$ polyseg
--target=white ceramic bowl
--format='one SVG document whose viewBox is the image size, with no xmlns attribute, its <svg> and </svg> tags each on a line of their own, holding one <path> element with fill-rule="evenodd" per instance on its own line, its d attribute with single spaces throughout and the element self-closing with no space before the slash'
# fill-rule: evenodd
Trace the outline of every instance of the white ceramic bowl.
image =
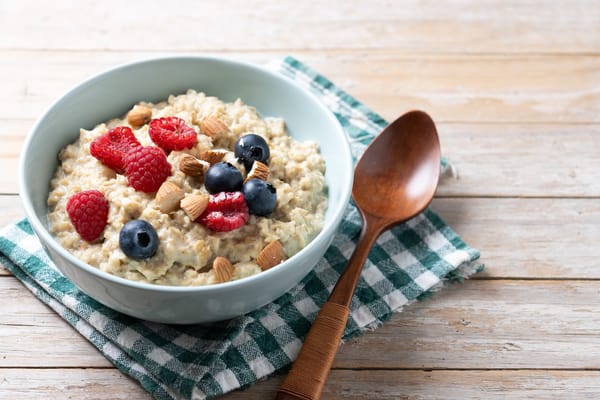
<svg viewBox="0 0 600 400">
<path fill-rule="evenodd" d="M 223 320 L 244 314 L 268 303 L 282 295 L 306 276 L 323 255 L 340 223 L 351 193 L 353 171 L 351 155 L 345 134 L 333 114 L 312 95 L 289 79 L 264 68 L 224 58 L 193 56 L 179 56 L 147 60 L 116 67 L 82 82 L 52 104 L 30 131 L 21 156 L 20 171 L 21 196 L 28 219 L 49 255 L 61 272 L 86 293 L 103 304 L 126 314 L 151 321 L 182 324 Z M 175 287 L 138 283 L 108 274 L 77 259 L 63 248 L 48 231 L 47 200 L 50 180 L 57 166 L 57 156 L 60 149 L 77 138 L 80 128 L 90 129 L 101 122 L 123 114 L 134 104 L 140 101 L 160 101 L 170 94 L 183 93 L 190 88 L 216 96 L 225 101 L 232 101 L 239 97 L 246 103 L 256 107 L 262 116 L 277 116 L 285 119 L 290 135 L 300 140 L 316 140 L 326 161 L 326 179 L 329 199 L 324 228 L 304 249 L 278 266 L 254 276 L 222 284 L 198 287 Z"/>
</svg>

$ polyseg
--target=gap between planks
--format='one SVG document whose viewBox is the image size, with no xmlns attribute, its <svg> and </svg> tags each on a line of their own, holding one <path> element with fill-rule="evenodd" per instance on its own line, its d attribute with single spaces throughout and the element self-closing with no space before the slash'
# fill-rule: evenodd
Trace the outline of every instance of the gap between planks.
<svg viewBox="0 0 600 400">
<path fill-rule="evenodd" d="M 521 399 L 525 398 L 548 399 L 563 398 L 567 389 L 585 398 L 597 398 L 600 391 L 597 371 L 389 371 L 349 371 L 333 370 L 325 387 L 323 399 L 362 399 L 366 398 L 389 399 L 428 399 L 432 400 L 463 399 L 473 400 L 488 399 Z M 5 375 L 0 381 L 0 388 L 13 399 L 46 399 L 54 396 L 87 399 L 150 399 L 150 395 L 128 378 L 116 371 L 90 369 L 82 370 L 37 370 L 37 375 L 29 375 L 30 370 L 15 369 L 3 371 Z M 276 389 L 285 376 L 281 373 L 246 389 L 232 392 L 224 396 L 222 400 L 274 398 Z"/>
<path fill-rule="evenodd" d="M 97 48 L 93 49 L 87 48 L 36 48 L 0 47 L 0 52 L 29 53 L 54 53 L 58 52 L 75 54 L 82 53 L 105 53 L 105 52 L 126 54 L 144 52 L 153 53 L 157 55 L 180 55 L 184 53 L 200 55 L 212 55 L 221 54 L 225 55 L 246 54 L 261 54 L 270 55 L 274 53 L 312 54 L 319 55 L 325 53 L 330 56 L 344 54 L 351 52 L 363 53 L 367 52 L 394 53 L 400 50 L 396 47 L 379 47 L 375 48 L 365 47 L 331 48 L 316 49 L 307 47 L 294 49 L 284 47 L 264 49 L 259 47 L 253 48 L 207 49 L 192 47 L 174 51 L 170 48 L 150 48 L 146 49 L 140 48 Z M 562 52 L 543 52 L 539 51 L 525 52 L 463 51 L 431 51 L 408 50 L 402 53 L 409 57 L 423 57 L 442 56 L 455 57 L 459 56 L 472 57 L 492 57 L 496 58 L 533 57 L 571 58 L 578 57 L 600 57 L 600 52 L 588 51 Z"/>
<path fill-rule="evenodd" d="M 508 368 L 504 367 L 492 368 L 453 368 L 449 367 L 443 368 L 416 368 L 394 367 L 359 367 L 355 368 L 347 367 L 340 367 L 332 366 L 331 371 L 366 372 L 388 371 L 425 372 L 495 372 L 533 372 L 537 371 L 544 372 L 600 372 L 600 368 L 541 368 Z M 5 370 L 28 370 L 51 371 L 59 370 L 72 371 L 82 370 L 117 371 L 121 372 L 117 367 L 111 366 L 55 366 L 25 366 L 0 366 L 0 371 Z M 281 373 L 275 373 L 275 377 Z"/>
<path fill-rule="evenodd" d="M 497 121 L 563 123 L 597 123 L 598 85 L 598 67 L 600 57 L 584 57 L 514 56 L 492 57 L 431 55 L 419 57 L 408 55 L 400 51 L 388 52 L 373 51 L 366 55 L 359 52 L 348 51 L 330 56 L 316 52 L 293 54 L 389 120 L 405 109 L 416 108 L 428 110 L 437 122 L 479 121 L 492 122 Z M 10 61 L 0 66 L 0 73 L 16 78 L 5 85 L 5 105 L 0 118 L 35 118 L 56 98 L 79 81 L 115 65 L 166 54 L 150 52 L 122 53 L 111 52 L 74 54 L 61 52 L 51 53 L 13 53 L 5 51 L 2 56 Z M 286 53 L 238 53 L 238 59 L 261 64 L 282 57 Z M 45 65 L 43 71 L 35 68 L 41 63 Z M 497 79 L 500 73 L 504 79 Z"/>
<path fill-rule="evenodd" d="M 465 52 L 536 53 L 597 53 L 599 49 L 598 34 L 598 9 L 584 0 L 570 1 L 567 8 L 559 2 L 507 2 L 470 1 L 452 2 L 424 2 L 398 7 L 388 1 L 350 2 L 340 0 L 329 2 L 327 8 L 317 1 L 295 2 L 293 7 L 287 2 L 261 2 L 235 1 L 203 2 L 201 9 L 181 2 L 166 14 L 162 8 L 146 4 L 145 8 L 132 3 L 109 0 L 100 3 L 90 0 L 77 2 L 75 6 L 66 0 L 56 0 L 48 8 L 31 1 L 9 2 L 3 9 L 3 28 L 12 34 L 4 38 L 4 48 L 63 48 L 74 49 L 95 47 L 101 49 L 158 48 L 179 51 L 202 48 L 207 51 L 226 49 L 248 48 L 297 50 L 302 49 L 316 49 L 322 51 L 338 48 L 361 49 L 393 48 L 403 51 Z M 155 26 L 186 26 L 194 29 L 169 30 L 169 34 L 146 28 L 151 20 Z M 224 23 L 228 28 L 226 35 L 214 35 L 222 30 Z M 100 25 L 89 24 L 88 21 L 103 21 Z M 112 9 L 119 9 L 119 13 L 107 13 Z"/>
</svg>

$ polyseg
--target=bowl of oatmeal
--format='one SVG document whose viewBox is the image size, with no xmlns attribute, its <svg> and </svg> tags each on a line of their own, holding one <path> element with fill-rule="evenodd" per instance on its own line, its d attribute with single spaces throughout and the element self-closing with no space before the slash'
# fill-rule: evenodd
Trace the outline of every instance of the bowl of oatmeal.
<svg viewBox="0 0 600 400">
<path fill-rule="evenodd" d="M 352 182 L 352 159 L 346 137 L 335 117 L 318 99 L 288 79 L 263 67 L 217 57 L 181 56 L 140 61 L 114 68 L 84 81 L 55 102 L 33 126 L 21 155 L 21 195 L 28 220 L 57 268 L 87 294 L 107 306 L 134 317 L 159 322 L 184 324 L 223 320 L 249 312 L 281 296 L 312 270 L 333 239 L 349 200 Z"/>
</svg>

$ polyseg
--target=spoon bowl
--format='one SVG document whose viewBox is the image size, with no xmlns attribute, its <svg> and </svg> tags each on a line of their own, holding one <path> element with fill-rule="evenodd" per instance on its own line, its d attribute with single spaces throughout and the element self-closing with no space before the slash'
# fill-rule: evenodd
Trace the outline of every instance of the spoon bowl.
<svg viewBox="0 0 600 400">
<path fill-rule="evenodd" d="M 432 200 L 439 178 L 441 155 L 439 141 L 435 125 L 429 115 L 421 111 L 412 111 L 403 115 L 387 126 L 371 143 L 355 167 L 352 195 L 364 221 L 359 240 L 344 272 L 340 277 L 328 299 L 317 316 L 305 340 L 302 348 L 288 375 L 278 391 L 277 400 L 314 400 L 319 399 L 344 331 L 350 310 L 350 304 L 365 261 L 375 241 L 383 231 L 397 224 L 404 222 L 422 212 Z"/>
<path fill-rule="evenodd" d="M 361 212 L 396 222 L 402 222 L 423 211 L 431 200 L 436 189 L 440 168 L 440 146 L 435 126 L 429 115 L 421 111 L 412 111 L 400 117 L 386 127 L 374 140 L 359 161 L 355 169 L 352 196 Z"/>
</svg>

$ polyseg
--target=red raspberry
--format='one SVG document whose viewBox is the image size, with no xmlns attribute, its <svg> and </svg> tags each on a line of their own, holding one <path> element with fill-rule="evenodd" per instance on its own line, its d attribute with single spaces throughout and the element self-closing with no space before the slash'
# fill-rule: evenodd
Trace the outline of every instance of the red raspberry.
<svg viewBox="0 0 600 400">
<path fill-rule="evenodd" d="M 152 146 L 144 147 L 140 146 L 129 151 L 124 157 L 125 169 L 125 173 L 129 183 L 135 190 L 149 193 L 157 191 L 161 185 L 171 174 L 171 167 L 163 150 L 157 147 Z"/>
<path fill-rule="evenodd" d="M 90 146 L 90 153 L 105 165 L 113 169 L 118 173 L 123 173 L 125 169 L 123 158 L 130 149 L 141 146 L 130 127 L 123 126 L 119 126 L 107 132 L 93 141 Z"/>
<path fill-rule="evenodd" d="M 67 212 L 74 227 L 83 240 L 91 242 L 100 237 L 107 223 L 109 209 L 109 205 L 103 193 L 97 190 L 86 190 L 75 194 L 69 198 L 66 207 Z"/>
<path fill-rule="evenodd" d="M 245 224 L 249 218 L 249 212 L 242 192 L 221 192 L 210 196 L 209 202 L 204 212 L 196 221 L 201 223 L 211 230 L 218 232 L 224 232 L 234 230 L 239 228 Z"/>
<path fill-rule="evenodd" d="M 188 149 L 193 147 L 197 140 L 197 135 L 193 128 L 186 125 L 184 120 L 180 118 L 171 116 L 172 117 L 167 117 L 151 120 L 148 131 L 150 138 L 160 147 L 167 151 Z"/>
</svg>

